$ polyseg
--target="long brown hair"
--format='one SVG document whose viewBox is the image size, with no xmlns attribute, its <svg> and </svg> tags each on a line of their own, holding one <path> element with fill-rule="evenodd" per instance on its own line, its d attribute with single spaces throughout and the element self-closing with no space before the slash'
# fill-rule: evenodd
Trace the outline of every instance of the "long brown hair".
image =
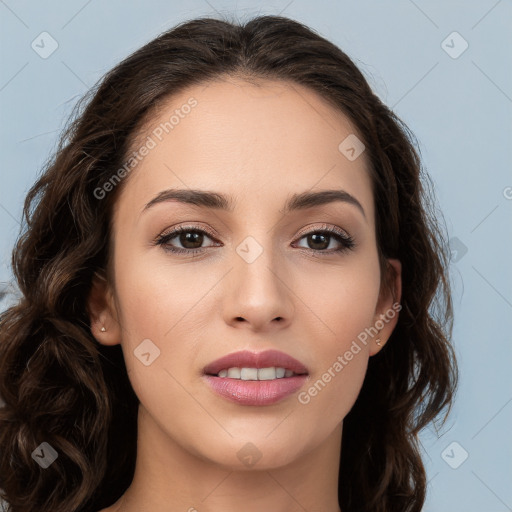
<svg viewBox="0 0 512 512">
<path fill-rule="evenodd" d="M 377 240 L 383 273 L 386 258 L 398 258 L 402 264 L 402 308 L 396 328 L 383 350 L 371 359 L 358 400 L 345 418 L 339 480 L 339 500 L 342 510 L 354 512 L 420 512 L 426 496 L 426 475 L 416 437 L 422 428 L 450 409 L 457 383 L 456 357 L 450 344 L 452 317 L 446 238 L 433 204 L 430 180 L 422 168 L 416 140 L 405 124 L 373 93 L 364 76 L 344 52 L 301 23 L 279 16 L 260 16 L 243 24 L 204 17 L 185 22 L 146 44 L 110 71 L 78 104 L 54 154 L 24 201 L 24 229 L 13 252 L 13 269 L 22 297 L 0 317 L 0 395 L 6 404 L 0 411 L 0 485 L 11 512 L 94 512 L 115 502 L 131 483 L 135 468 L 138 400 L 129 383 L 120 344 L 110 348 L 99 344 L 92 335 L 85 304 L 95 272 L 105 274 L 108 266 L 112 208 L 126 179 L 101 199 L 97 192 L 124 163 L 140 125 L 165 99 L 191 85 L 228 75 L 252 79 L 280 80 L 305 85 L 351 119 L 365 143 L 375 202 Z M 45 441 L 58 453 L 57 461 L 44 470 L 31 455 Z"/>
</svg>

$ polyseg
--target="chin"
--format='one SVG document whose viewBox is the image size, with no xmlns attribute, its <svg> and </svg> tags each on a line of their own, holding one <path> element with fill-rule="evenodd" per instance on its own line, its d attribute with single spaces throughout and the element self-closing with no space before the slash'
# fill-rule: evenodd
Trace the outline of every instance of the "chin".
<svg viewBox="0 0 512 512">
<path fill-rule="evenodd" d="M 285 466 L 293 462 L 303 451 L 291 437 L 286 435 L 276 436 L 267 436 L 269 431 L 264 433 L 247 431 L 242 437 L 235 436 L 224 443 L 217 442 L 200 450 L 203 458 L 230 471 L 251 470 L 268 470 Z"/>
</svg>

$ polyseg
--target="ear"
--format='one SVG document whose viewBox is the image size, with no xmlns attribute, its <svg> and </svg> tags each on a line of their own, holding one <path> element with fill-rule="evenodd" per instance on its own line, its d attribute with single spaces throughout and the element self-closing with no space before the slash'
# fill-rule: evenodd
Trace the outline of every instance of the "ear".
<svg viewBox="0 0 512 512">
<path fill-rule="evenodd" d="M 373 341 L 370 346 L 370 356 L 377 354 L 384 346 L 389 339 L 397 323 L 399 314 L 401 307 L 400 303 L 402 290 L 401 263 L 398 259 L 387 259 L 387 274 L 382 281 L 379 297 L 374 318 L 374 326 L 379 332 L 374 336 Z M 376 339 L 380 339 L 380 345 L 376 344 Z"/>
<path fill-rule="evenodd" d="M 99 343 L 105 345 L 115 345 L 120 343 L 121 337 L 121 329 L 119 324 L 116 306 L 111 288 L 106 278 L 96 272 L 93 278 L 91 290 L 87 302 L 87 308 L 90 320 L 91 332 Z"/>
</svg>

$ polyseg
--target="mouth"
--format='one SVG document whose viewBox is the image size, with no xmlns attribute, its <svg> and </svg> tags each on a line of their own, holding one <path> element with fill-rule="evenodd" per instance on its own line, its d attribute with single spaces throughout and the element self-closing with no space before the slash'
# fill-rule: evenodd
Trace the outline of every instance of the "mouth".
<svg viewBox="0 0 512 512">
<path fill-rule="evenodd" d="M 282 352 L 273 350 L 256 353 L 245 351 L 230 354 L 211 363 L 204 368 L 203 372 L 206 382 L 215 393 L 232 402 L 242 405 L 260 406 L 273 404 L 283 399 L 296 391 L 303 386 L 309 375 L 307 368 L 297 360 Z"/>
<path fill-rule="evenodd" d="M 268 350 L 260 352 L 241 351 L 227 355 L 212 362 L 203 369 L 204 374 L 212 376 L 246 381 L 249 380 L 256 381 L 281 379 L 288 378 L 299 375 L 308 375 L 308 370 L 301 362 L 289 355 L 283 352 L 275 350 Z"/>
<path fill-rule="evenodd" d="M 232 368 L 222 369 L 217 374 L 205 373 L 208 375 L 224 378 L 247 381 L 264 381 L 286 378 L 288 378 L 299 375 L 305 375 L 308 373 L 296 373 L 292 370 L 287 368 L 281 367 L 249 368 L 251 367 L 230 367 Z"/>
</svg>

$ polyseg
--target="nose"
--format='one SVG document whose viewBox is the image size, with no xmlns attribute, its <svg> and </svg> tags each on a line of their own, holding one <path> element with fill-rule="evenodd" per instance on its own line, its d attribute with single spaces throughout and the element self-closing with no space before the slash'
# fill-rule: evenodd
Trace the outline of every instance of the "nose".
<svg viewBox="0 0 512 512">
<path fill-rule="evenodd" d="M 222 312 L 225 322 L 233 327 L 250 329 L 255 332 L 268 332 L 288 326 L 292 321 L 295 309 L 290 270 L 285 268 L 283 258 L 264 247 L 259 248 L 258 245 L 248 245 L 251 251 L 262 251 L 254 260 L 247 258 L 243 251 L 233 252 L 231 270 L 224 281 L 224 290 L 222 296 Z"/>
</svg>

